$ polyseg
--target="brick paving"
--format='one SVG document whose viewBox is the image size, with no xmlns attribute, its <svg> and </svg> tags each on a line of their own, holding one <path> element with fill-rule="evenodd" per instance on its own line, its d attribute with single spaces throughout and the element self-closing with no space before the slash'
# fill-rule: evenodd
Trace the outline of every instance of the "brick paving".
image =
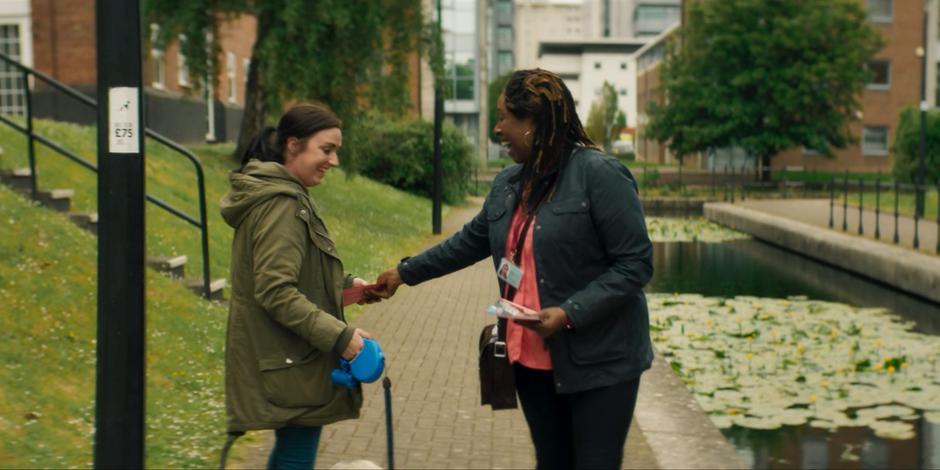
<svg viewBox="0 0 940 470">
<path fill-rule="evenodd" d="M 535 468 L 533 447 L 521 410 L 494 411 L 480 405 L 478 377 L 478 333 L 484 325 L 492 321 L 484 312 L 485 307 L 498 296 L 496 281 L 491 263 L 488 259 L 461 271 L 414 287 L 403 286 L 394 298 L 367 308 L 353 323 L 370 332 L 380 341 L 387 357 L 387 374 L 392 382 L 395 464 L 396 468 Z M 386 440 L 383 390 L 380 382 L 364 385 L 365 401 L 361 419 L 333 424 L 324 428 L 317 460 L 317 468 L 329 468 L 337 462 L 365 459 L 386 467 Z M 657 460 L 635 421 L 625 449 L 625 468 L 657 468 Z M 241 451 L 242 460 L 231 466 L 243 468 L 263 467 L 272 441 L 269 431 L 259 442 L 248 443 Z M 444 233 L 453 233 L 476 213 L 482 201 L 476 200 L 475 205 L 453 209 L 445 220 Z"/>
</svg>

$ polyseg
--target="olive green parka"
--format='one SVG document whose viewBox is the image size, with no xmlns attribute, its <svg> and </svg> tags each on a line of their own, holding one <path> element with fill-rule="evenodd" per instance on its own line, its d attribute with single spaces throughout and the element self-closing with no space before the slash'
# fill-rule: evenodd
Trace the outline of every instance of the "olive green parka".
<svg viewBox="0 0 940 470">
<path fill-rule="evenodd" d="M 351 338 L 353 329 L 346 324 L 342 306 L 342 289 L 350 284 L 350 277 L 344 277 L 343 267 L 320 213 L 302 184 L 282 164 L 252 160 L 241 170 L 230 174 L 231 191 L 221 200 L 221 213 L 227 224 L 234 228 L 231 263 L 232 289 L 226 339 L 225 364 L 225 385 L 228 432 L 296 426 L 316 426 L 358 417 L 362 401 L 361 387 L 351 390 L 331 382 L 330 375 Z"/>
</svg>

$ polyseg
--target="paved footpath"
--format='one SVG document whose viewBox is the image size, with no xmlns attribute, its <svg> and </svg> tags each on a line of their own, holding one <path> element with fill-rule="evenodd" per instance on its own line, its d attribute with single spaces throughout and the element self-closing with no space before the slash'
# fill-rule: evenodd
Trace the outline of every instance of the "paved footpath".
<svg viewBox="0 0 940 470">
<path fill-rule="evenodd" d="M 392 382 L 395 464 L 396 468 L 535 468 L 533 447 L 521 409 L 494 412 L 479 404 L 478 359 L 478 335 L 483 326 L 492 321 L 483 311 L 498 296 L 495 275 L 489 259 L 458 272 L 414 287 L 403 286 L 392 299 L 368 307 L 353 323 L 370 332 L 380 341 L 387 357 L 387 373 Z M 636 418 L 625 447 L 624 468 L 696 468 L 741 467 L 733 449 L 703 414 L 683 385 L 659 358 L 651 371 L 643 376 Z M 329 468 L 338 462 L 366 459 L 386 468 L 386 440 L 383 390 L 380 382 L 364 385 L 365 401 L 361 418 L 324 427 L 316 467 Z M 273 439 L 267 431 L 260 440 L 241 442 L 240 461 L 233 462 L 232 468 L 263 468 Z M 454 233 L 479 210 L 480 199 L 470 206 L 453 209 L 445 220 L 443 233 Z"/>
</svg>

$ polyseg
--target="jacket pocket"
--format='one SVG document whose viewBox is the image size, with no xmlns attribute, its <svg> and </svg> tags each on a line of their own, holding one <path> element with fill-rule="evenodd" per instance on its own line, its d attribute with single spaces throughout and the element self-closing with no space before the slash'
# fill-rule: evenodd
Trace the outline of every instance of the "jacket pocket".
<svg viewBox="0 0 940 470">
<path fill-rule="evenodd" d="M 308 230 L 308 235 L 312 243 L 321 251 L 329 255 L 338 259 L 338 255 L 335 245 L 328 232 L 321 218 L 311 209 L 300 203 L 299 204 L 295 215 L 304 222 Z"/>
<path fill-rule="evenodd" d="M 627 318 L 625 313 L 615 313 L 605 320 L 586 327 L 564 332 L 568 348 L 569 356 L 575 365 L 586 365 L 607 362 L 626 357 L 629 351 L 628 335 L 625 329 L 627 325 Z"/>
<path fill-rule="evenodd" d="M 587 213 L 590 209 L 590 201 L 585 197 L 583 198 L 574 198 L 557 201 L 552 204 L 551 209 L 553 213 L 557 215 Z"/>
<path fill-rule="evenodd" d="M 260 380 L 263 396 L 271 403 L 277 406 L 286 408 L 318 406 L 327 403 L 332 397 L 333 387 L 330 377 L 332 367 L 328 360 L 329 354 L 324 354 L 313 348 L 301 359 L 287 357 L 283 355 L 269 357 L 259 360 Z"/>
</svg>

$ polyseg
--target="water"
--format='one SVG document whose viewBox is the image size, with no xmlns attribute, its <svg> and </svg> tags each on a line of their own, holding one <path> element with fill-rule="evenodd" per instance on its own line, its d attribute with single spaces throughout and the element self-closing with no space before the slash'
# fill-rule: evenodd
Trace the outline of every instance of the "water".
<svg viewBox="0 0 940 470">
<path fill-rule="evenodd" d="M 780 298 L 801 294 L 812 299 L 836 301 L 861 307 L 883 307 L 917 324 L 915 330 L 927 334 L 940 335 L 940 306 L 923 301 L 876 283 L 754 240 L 741 240 L 723 243 L 654 243 L 654 276 L 647 288 L 647 292 L 678 293 L 696 293 L 708 296 L 748 295 Z M 806 426 L 785 428 L 775 431 L 759 431 L 734 427 L 723 432 L 754 468 L 940 468 L 940 426 L 920 418 L 915 424 L 917 437 L 901 441 L 878 438 L 869 428 L 840 428 L 834 433 Z"/>
</svg>

